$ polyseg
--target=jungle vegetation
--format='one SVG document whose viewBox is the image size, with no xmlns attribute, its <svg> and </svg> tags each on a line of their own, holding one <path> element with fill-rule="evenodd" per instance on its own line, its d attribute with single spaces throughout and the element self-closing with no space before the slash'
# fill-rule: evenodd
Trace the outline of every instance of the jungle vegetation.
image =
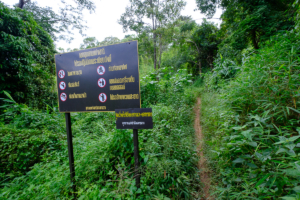
<svg viewBox="0 0 300 200">
<path fill-rule="evenodd" d="M 20 0 L 13 9 L 0 2 L 0 181 L 0 199 L 72 199 L 66 138 L 64 114 L 58 112 L 55 75 L 54 54 L 114 44 L 134 40 L 138 40 L 142 107 L 153 107 L 154 129 L 139 131 L 141 168 L 142 172 L 141 188 L 136 188 L 133 173 L 134 166 L 132 130 L 116 130 L 114 113 L 72 113 L 72 123 L 78 199 L 201 199 L 203 184 L 199 176 L 198 161 L 193 125 L 194 115 L 193 108 L 197 98 L 201 97 L 201 124 L 204 137 L 204 153 L 209 165 L 212 184 L 210 192 L 215 199 L 273 199 L 300 200 L 300 20 L 300 0 L 196 0 L 196 10 L 208 17 L 199 23 L 188 16 L 180 15 L 186 4 L 185 0 L 131 0 L 125 12 L 120 14 L 119 23 L 125 31 L 132 30 L 135 34 L 119 38 L 111 36 L 99 41 L 94 37 L 86 37 L 77 49 L 63 49 L 54 45 L 55 41 L 72 39 L 71 31 L 74 27 L 84 35 L 85 24 L 82 20 L 82 10 L 93 12 L 97 9 L 91 0 L 75 0 L 76 8 L 68 1 L 62 1 L 65 6 L 59 11 L 41 7 L 35 2 Z M 220 26 L 209 21 L 218 8 L 223 10 Z"/>
</svg>

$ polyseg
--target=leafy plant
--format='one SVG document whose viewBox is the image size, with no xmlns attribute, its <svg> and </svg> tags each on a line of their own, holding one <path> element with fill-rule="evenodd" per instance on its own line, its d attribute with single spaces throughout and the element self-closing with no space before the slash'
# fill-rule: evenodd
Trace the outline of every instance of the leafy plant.
<svg viewBox="0 0 300 200">
<path fill-rule="evenodd" d="M 38 25 L 30 12 L 18 9 L 14 10 L 7 7 L 2 3 L 0 3 L 0 51 L 3 52 L 0 56 L 0 80 L 0 91 L 4 90 L 8 91 L 15 100 L 20 103 L 26 103 L 33 107 L 40 108 L 47 103 L 51 105 L 55 99 L 54 90 L 54 69 L 53 56 L 55 51 L 53 42 L 49 34 Z M 4 97 L 1 93 L 0 97 Z"/>
<path fill-rule="evenodd" d="M 115 113 L 72 113 L 73 142 L 75 159 L 77 192 L 79 199 L 151 199 L 155 198 L 172 199 L 192 199 L 199 185 L 196 166 L 197 158 L 194 145 L 193 114 L 192 106 L 195 101 L 195 96 L 192 90 L 185 90 L 184 87 L 189 87 L 191 80 L 191 75 L 186 74 L 186 70 L 171 72 L 171 68 L 161 68 L 158 75 L 156 72 L 142 80 L 142 96 L 143 106 L 152 107 L 153 111 L 154 129 L 148 130 L 139 130 L 141 174 L 141 189 L 136 189 L 134 175 L 134 164 L 132 130 L 115 130 Z M 43 133 L 44 139 L 30 140 L 43 151 L 33 151 L 30 155 L 36 158 L 34 167 L 24 175 L 2 183 L 0 198 L 11 199 L 31 197 L 31 199 L 50 198 L 72 199 L 70 189 L 71 185 L 69 176 L 66 138 L 61 136 L 57 139 L 61 149 L 54 147 L 53 151 L 47 149 L 53 134 L 47 130 L 56 131 L 57 135 L 64 135 L 64 117 L 54 111 L 48 114 L 44 112 L 21 108 L 16 111 L 12 108 L 20 106 L 14 102 L 7 101 L 6 115 L 10 111 L 14 117 L 3 128 L 8 131 L 2 133 L 9 138 L 9 131 L 17 132 L 22 128 L 23 133 L 28 133 L 27 137 L 35 137 L 35 133 Z M 15 143 L 14 152 L 26 152 L 23 148 L 31 148 L 12 140 L 8 140 Z M 150 98 L 156 91 L 158 102 Z M 19 163 L 15 163 L 15 167 L 24 166 Z M 52 127 L 52 122 L 57 125 Z"/>
<path fill-rule="evenodd" d="M 236 77 L 228 83 L 221 84 L 217 91 L 210 88 L 210 93 L 203 95 L 203 110 L 202 122 L 205 128 L 207 144 L 210 149 L 207 153 L 210 157 L 216 179 L 223 181 L 216 185 L 215 194 L 220 199 L 242 199 L 251 197 L 261 199 L 279 197 L 283 199 L 299 199 L 299 192 L 298 188 L 300 183 L 299 162 L 300 151 L 299 144 L 300 140 L 299 117 L 299 97 L 298 93 L 300 72 L 299 63 L 300 52 L 297 35 L 287 32 L 284 34 L 275 36 L 257 53 L 245 58 Z"/>
<path fill-rule="evenodd" d="M 31 130 L 13 129 L 5 127 L 0 127 L 0 146 L 1 152 L 0 156 L 1 162 L 0 166 L 1 170 L 0 175 L 1 173 L 0 181 L 2 182 L 24 174 L 30 170 L 32 166 L 42 160 L 42 155 L 54 151 L 60 150 L 61 146 L 60 139 L 61 135 L 53 133 L 46 131 L 36 130 L 38 131 Z"/>
</svg>

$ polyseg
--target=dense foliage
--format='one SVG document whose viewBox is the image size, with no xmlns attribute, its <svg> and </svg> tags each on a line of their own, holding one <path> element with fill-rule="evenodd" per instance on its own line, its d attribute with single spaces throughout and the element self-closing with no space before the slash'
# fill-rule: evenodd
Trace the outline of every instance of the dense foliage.
<svg viewBox="0 0 300 200">
<path fill-rule="evenodd" d="M 20 103 L 27 103 L 29 106 L 41 108 L 45 106 L 45 103 L 52 104 L 54 100 L 54 77 L 51 75 L 54 74 L 54 61 L 53 56 L 55 51 L 53 43 L 47 32 L 35 22 L 31 13 L 20 9 L 10 9 L 0 2 L 0 55 L 0 91 L 6 90 L 10 92 L 14 99 Z M 0 94 L 2 98 L 4 95 Z"/>
<path fill-rule="evenodd" d="M 198 7 L 202 13 L 206 14 L 210 17 L 212 17 L 216 10 L 217 5 L 221 7 L 225 10 L 221 17 L 223 21 L 222 26 L 222 31 L 227 32 L 229 36 L 226 40 L 237 49 L 241 50 L 248 46 L 249 41 L 255 49 L 259 48 L 262 42 L 266 41 L 271 36 L 282 30 L 288 30 L 292 28 L 294 24 L 293 20 L 291 20 L 294 10 L 292 7 L 294 0 L 277 0 L 273 1 L 265 0 L 253 0 L 249 1 L 237 0 L 216 0 L 212 1 L 208 0 L 196 0 Z"/>
<path fill-rule="evenodd" d="M 30 168 L 36 163 L 40 162 L 44 153 L 55 150 L 59 149 L 60 145 L 58 135 L 53 133 L 44 131 L 36 130 L 17 129 L 5 127 L 1 127 L 0 134 L 0 144 L 1 152 L 0 156 L 1 162 L 0 166 L 1 170 L 0 181 L 8 181 L 6 180 L 12 178 L 15 176 L 19 176 L 30 170 Z"/>
<path fill-rule="evenodd" d="M 222 22 L 220 26 L 205 20 L 198 24 L 190 16 L 181 16 L 180 11 L 185 7 L 185 1 L 179 0 L 165 1 L 133 0 L 119 20 L 124 29 L 134 30 L 138 35 L 127 35 L 122 39 L 110 36 L 99 42 L 96 37 L 86 37 L 77 49 L 57 49 L 65 52 L 138 40 L 141 99 L 142 107 L 153 107 L 154 129 L 139 131 L 140 157 L 142 177 L 140 189 L 135 187 L 132 132 L 128 130 L 116 130 L 114 113 L 72 113 L 72 122 L 78 199 L 201 199 L 203 186 L 198 173 L 203 170 L 196 168 L 198 160 L 193 125 L 193 107 L 199 95 L 202 103 L 201 118 L 205 144 L 203 151 L 209 165 L 212 186 L 210 190 L 211 198 L 220 199 L 275 199 L 300 200 L 300 93 L 300 42 L 299 38 L 300 12 L 299 0 L 255 0 L 251 1 L 231 0 L 196 0 L 198 9 L 209 17 L 213 16 L 218 6 L 223 8 Z M 69 36 L 68 27 L 78 22 L 66 20 L 66 24 L 56 24 L 50 20 L 63 20 L 49 8 L 39 8 L 36 3 L 27 2 L 22 10 L 18 8 L 10 9 L 0 3 L 0 68 L 1 113 L 0 120 L 0 199 L 72 199 L 64 119 L 64 115 L 57 112 L 53 58 L 54 48 L 51 36 L 55 39 L 55 31 Z M 80 18 L 79 29 L 83 27 L 78 9 L 94 10 L 94 5 L 88 0 L 75 0 L 79 7 L 70 13 L 76 19 Z M 65 6 L 65 11 L 72 7 Z"/>
<path fill-rule="evenodd" d="M 172 77 L 161 70 L 159 84 L 156 80 L 155 76 L 145 77 L 142 82 L 143 94 L 143 106 L 152 107 L 154 115 L 154 130 L 139 130 L 140 152 L 142 169 L 142 187 L 137 190 L 133 176 L 134 161 L 133 152 L 132 132 L 128 130 L 122 131 L 115 129 L 114 113 L 84 113 L 72 114 L 74 139 L 74 148 L 76 172 L 76 178 L 78 189 L 78 194 L 81 199 L 104 198 L 150 199 L 155 198 L 181 198 L 190 199 L 198 186 L 197 180 L 196 165 L 197 160 L 193 138 L 193 128 L 192 107 L 195 101 L 195 97 L 193 93 L 182 90 L 190 84 L 190 78 L 183 70 Z M 24 131 L 49 129 L 51 133 L 42 135 L 49 141 L 53 141 L 52 136 L 59 139 L 58 144 L 62 144 L 62 150 L 48 151 L 46 155 L 24 176 L 17 178 L 10 182 L 2 183 L 1 198 L 9 199 L 24 198 L 59 198 L 64 199 L 69 197 L 70 179 L 69 181 L 67 149 L 64 137 L 60 136 L 64 134 L 63 117 L 54 113 L 50 114 L 44 113 L 46 120 L 57 124 L 58 129 L 53 131 L 51 124 L 45 124 L 43 119 L 25 121 L 33 114 L 35 119 L 39 113 L 29 113 L 23 110 L 20 114 L 15 115 L 14 123 L 21 128 L 26 122 L 26 128 L 22 127 Z M 38 152 L 45 153 L 33 148 L 32 152 L 27 160 L 33 163 L 39 161 L 32 157 Z M 12 131 L 5 127 L 0 131 L 7 136 L 2 139 L 10 137 L 7 132 Z M 152 96 L 158 92 L 160 97 L 155 100 Z M 49 149 L 57 148 L 50 143 Z M 3 154 L 10 153 L 5 148 Z M 169 79 L 177 80 L 169 83 Z M 35 140 L 29 139 L 37 145 Z M 18 151 L 25 150 L 19 147 Z M 21 137 L 26 138 L 26 134 Z"/>
<path fill-rule="evenodd" d="M 203 124 L 205 128 L 208 146 L 211 151 L 206 152 L 211 156 L 211 165 L 214 170 L 215 178 L 223 181 L 216 186 L 216 196 L 220 199 L 226 197 L 230 199 L 243 199 L 247 197 L 263 198 L 283 197 L 283 199 L 298 199 L 300 195 L 300 157 L 299 97 L 299 79 L 300 75 L 299 60 L 300 53 L 298 36 L 287 32 L 270 39 L 266 46 L 256 53 L 245 57 L 236 77 L 228 83 L 221 83 L 217 91 L 210 86 L 203 94 Z M 208 85 L 219 76 L 218 71 L 206 77 Z"/>
</svg>

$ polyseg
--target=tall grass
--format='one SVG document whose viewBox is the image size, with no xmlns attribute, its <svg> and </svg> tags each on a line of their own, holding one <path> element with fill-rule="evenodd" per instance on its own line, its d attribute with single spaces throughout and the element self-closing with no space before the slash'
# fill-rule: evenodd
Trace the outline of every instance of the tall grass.
<svg viewBox="0 0 300 200">
<path fill-rule="evenodd" d="M 195 152 L 193 122 L 193 112 L 192 108 L 195 101 L 195 97 L 190 89 L 187 93 L 183 88 L 190 85 L 190 77 L 182 71 L 172 75 L 165 69 L 143 79 L 141 88 L 143 106 L 153 108 L 153 114 L 154 128 L 150 130 L 139 130 L 140 154 L 141 169 L 142 175 L 140 189 L 136 189 L 133 170 L 134 164 L 132 130 L 116 130 L 114 113 L 72 113 L 72 126 L 74 137 L 73 143 L 74 147 L 76 178 L 76 183 L 78 191 L 78 199 L 193 199 L 198 186 L 196 168 L 197 157 Z M 62 146 L 60 150 L 56 150 L 43 155 L 40 162 L 36 163 L 26 175 L 17 177 L 12 180 L 1 185 L 0 194 L 0 199 L 72 199 L 70 191 L 71 185 L 69 175 L 67 145 L 64 137 L 60 142 Z M 11 125 L 18 121 L 18 127 L 24 129 L 32 127 L 37 131 L 44 129 L 54 130 L 64 134 L 64 127 L 60 123 L 64 121 L 63 117 L 55 117 L 59 113 L 45 114 L 47 118 L 38 118 L 34 120 L 23 120 L 35 115 L 40 117 L 39 113 L 24 113 L 21 109 L 20 113 L 16 113 L 13 110 L 9 113 L 15 117 L 9 119 Z M 52 128 L 53 123 L 44 124 L 47 120 L 54 121 L 59 125 L 56 130 Z M 151 98 L 155 93 L 159 94 L 156 100 Z M 22 122 L 27 123 L 25 128 Z M 42 126 L 33 126 L 40 123 Z M 160 81 L 157 83 L 157 75 Z"/>
<path fill-rule="evenodd" d="M 278 199 L 295 200 L 300 199 L 300 129 L 299 125 L 300 119 L 299 102 L 300 74 L 300 41 L 294 33 L 286 33 L 271 38 L 264 48 L 245 57 L 235 78 L 226 82 L 215 89 L 207 88 L 202 96 L 202 120 L 208 149 L 207 154 L 210 158 L 210 163 L 215 175 L 215 194 L 218 199 Z"/>
</svg>

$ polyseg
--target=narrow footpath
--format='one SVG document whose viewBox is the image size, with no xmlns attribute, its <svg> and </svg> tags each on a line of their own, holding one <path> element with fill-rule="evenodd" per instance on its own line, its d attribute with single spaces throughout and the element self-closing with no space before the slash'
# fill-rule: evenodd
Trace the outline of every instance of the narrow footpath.
<svg viewBox="0 0 300 200">
<path fill-rule="evenodd" d="M 203 197 L 202 200 L 212 200 L 213 198 L 212 196 L 211 198 L 209 191 L 211 182 L 209 174 L 209 170 L 207 166 L 206 160 L 204 156 L 203 150 L 204 146 L 204 141 L 203 143 L 204 136 L 203 136 L 201 127 L 200 122 L 201 101 L 201 99 L 199 98 L 197 98 L 197 102 L 194 109 L 195 114 L 195 118 L 194 125 L 195 133 L 197 148 L 197 152 L 200 159 L 199 158 L 198 165 L 199 173 L 202 185 L 203 185 L 203 188 L 201 192 Z"/>
</svg>

